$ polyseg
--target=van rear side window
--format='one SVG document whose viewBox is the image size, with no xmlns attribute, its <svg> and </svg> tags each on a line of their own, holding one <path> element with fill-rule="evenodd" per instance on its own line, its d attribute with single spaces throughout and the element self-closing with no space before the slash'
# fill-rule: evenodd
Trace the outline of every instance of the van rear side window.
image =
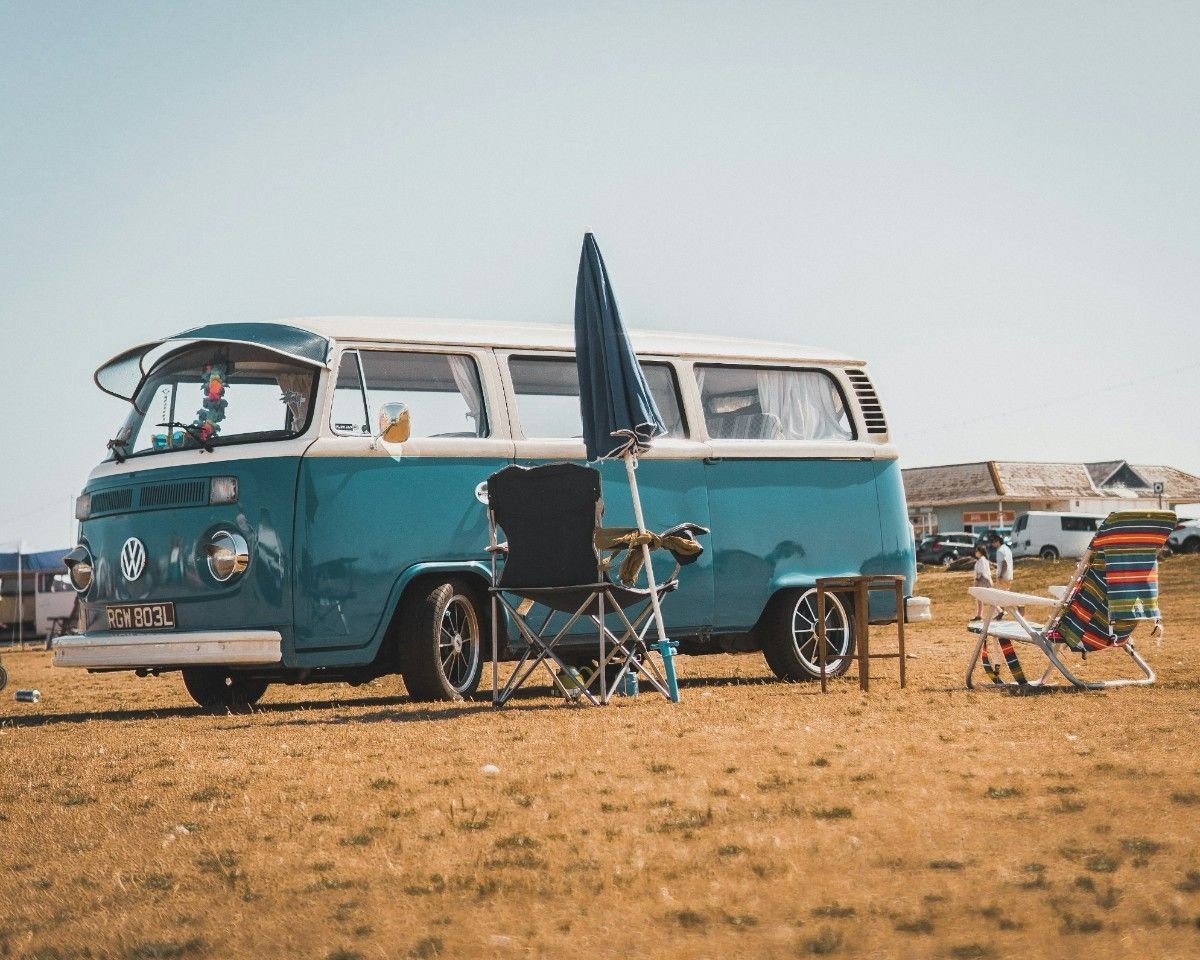
<svg viewBox="0 0 1200 960">
<path fill-rule="evenodd" d="M 825 372 L 817 370 L 708 365 L 697 365 L 695 369 L 701 395 L 707 429 L 712 439 L 795 440 L 854 440 L 855 436 L 844 397 L 836 381 Z"/>
<path fill-rule="evenodd" d="M 1060 518 L 1061 528 L 1064 532 L 1095 532 L 1098 528 L 1098 522 L 1095 518 L 1075 516 L 1063 516 Z"/>
</svg>

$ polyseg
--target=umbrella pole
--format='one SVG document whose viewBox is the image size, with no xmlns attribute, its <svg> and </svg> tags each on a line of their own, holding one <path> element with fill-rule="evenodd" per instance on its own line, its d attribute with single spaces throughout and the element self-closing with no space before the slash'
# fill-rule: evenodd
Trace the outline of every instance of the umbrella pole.
<svg viewBox="0 0 1200 960">
<path fill-rule="evenodd" d="M 659 602 L 649 547 L 643 543 L 642 549 L 653 614 L 659 639 L 657 648 L 663 661 L 665 678 L 672 702 L 678 703 L 680 699 L 674 664 L 674 646 L 667 638 Z M 639 492 L 635 472 L 633 454 L 626 454 L 623 458 L 625 463 L 634 512 L 636 525 L 640 533 L 646 532 Z"/>
</svg>

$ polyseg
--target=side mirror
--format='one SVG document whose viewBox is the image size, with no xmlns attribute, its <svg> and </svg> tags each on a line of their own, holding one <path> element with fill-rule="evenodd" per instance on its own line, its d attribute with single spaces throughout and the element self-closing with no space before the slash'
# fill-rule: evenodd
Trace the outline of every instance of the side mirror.
<svg viewBox="0 0 1200 960">
<path fill-rule="evenodd" d="M 411 431 L 410 414 L 406 404 L 399 402 L 383 404 L 379 413 L 377 438 L 389 443 L 405 443 L 410 437 Z"/>
</svg>

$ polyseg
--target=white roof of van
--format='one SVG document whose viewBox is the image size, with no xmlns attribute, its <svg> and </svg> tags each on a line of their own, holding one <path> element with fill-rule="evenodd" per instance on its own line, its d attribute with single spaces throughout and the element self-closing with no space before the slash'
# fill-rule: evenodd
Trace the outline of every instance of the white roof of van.
<svg viewBox="0 0 1200 960">
<path fill-rule="evenodd" d="M 514 324 L 440 318 L 381 317 L 348 317 L 301 317 L 278 321 L 335 340 L 390 342 L 437 343 L 508 348 L 533 348 L 570 351 L 574 349 L 574 329 L 568 325 L 533 323 Z M 845 365 L 861 365 L 863 361 L 820 348 L 773 342 L 699 334 L 629 329 L 630 337 L 636 351 L 649 355 L 720 357 L 769 361 L 831 363 Z"/>
</svg>

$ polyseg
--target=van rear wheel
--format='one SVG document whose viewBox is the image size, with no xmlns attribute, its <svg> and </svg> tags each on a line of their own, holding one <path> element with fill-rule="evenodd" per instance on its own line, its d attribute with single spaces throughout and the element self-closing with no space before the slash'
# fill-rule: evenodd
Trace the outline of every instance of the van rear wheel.
<svg viewBox="0 0 1200 960">
<path fill-rule="evenodd" d="M 219 667 L 186 668 L 182 672 L 185 688 L 199 706 L 207 710 L 219 710 L 229 708 L 252 706 L 264 695 L 268 686 L 268 681 L 251 679 L 241 673 Z"/>
<path fill-rule="evenodd" d="M 1051 546 L 1044 546 L 1039 553 L 1040 558 L 1045 561 L 1056 561 L 1059 557 L 1059 553 L 1057 549 Z"/>
<path fill-rule="evenodd" d="M 805 590 L 788 590 L 778 596 L 768 617 L 762 643 L 764 657 L 777 678 L 785 680 L 801 680 L 820 679 L 820 668 L 817 630 L 817 610 L 816 587 Z M 835 594 L 827 594 L 825 602 L 826 677 L 839 677 L 850 667 L 855 642 L 853 621 L 849 613 L 848 603 Z"/>
<path fill-rule="evenodd" d="M 472 697 L 480 681 L 482 662 L 482 622 L 473 593 L 462 579 L 453 579 L 435 585 L 407 604 L 403 617 L 398 660 L 401 673 L 410 697 L 419 702 L 459 700 Z"/>
</svg>

